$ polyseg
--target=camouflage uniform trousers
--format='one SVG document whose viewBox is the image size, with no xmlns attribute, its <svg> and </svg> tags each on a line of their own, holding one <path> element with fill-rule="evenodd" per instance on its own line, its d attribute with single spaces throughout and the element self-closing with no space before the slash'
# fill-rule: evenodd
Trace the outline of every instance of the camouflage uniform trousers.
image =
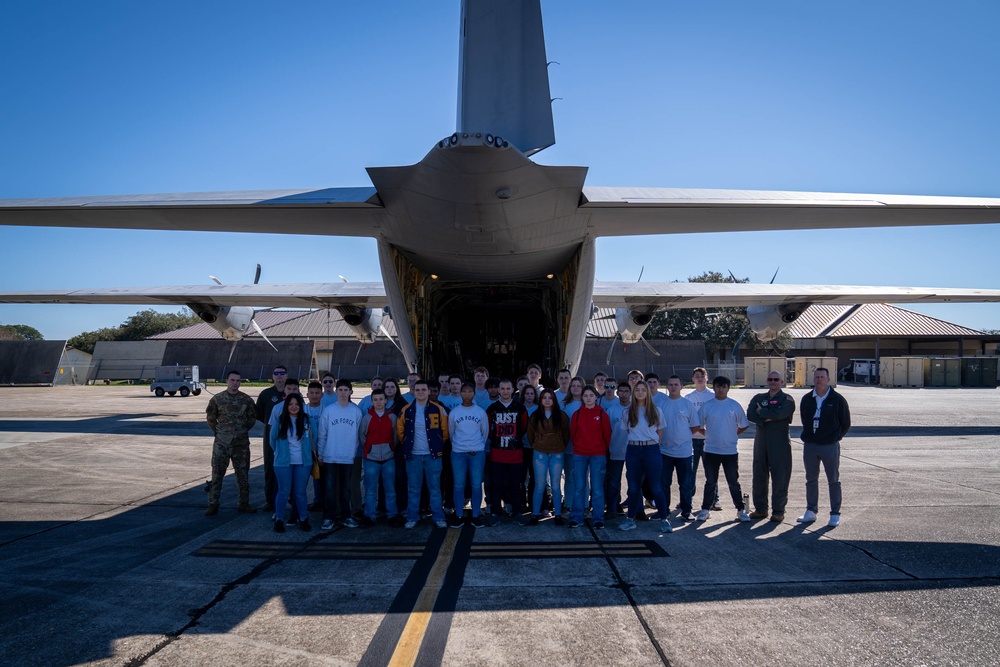
<svg viewBox="0 0 1000 667">
<path fill-rule="evenodd" d="M 212 478 L 209 493 L 209 505 L 218 505 L 220 496 L 222 483 L 231 460 L 235 474 L 238 487 L 239 505 L 249 504 L 249 489 L 248 476 L 251 455 L 249 438 L 243 437 L 229 440 L 215 439 L 213 444 L 212 463 Z"/>
</svg>

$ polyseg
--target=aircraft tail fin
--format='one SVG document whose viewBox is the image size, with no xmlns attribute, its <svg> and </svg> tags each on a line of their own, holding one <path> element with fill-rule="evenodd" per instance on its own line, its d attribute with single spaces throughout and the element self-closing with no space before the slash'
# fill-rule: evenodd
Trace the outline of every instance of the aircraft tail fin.
<svg viewBox="0 0 1000 667">
<path fill-rule="evenodd" d="M 502 2 L 483 0 L 463 0 L 461 24 L 458 107 L 458 131 L 491 133 L 502 137 L 526 155 L 531 155 L 555 143 L 550 94 L 540 4 L 540 0 L 509 0 Z"/>
</svg>

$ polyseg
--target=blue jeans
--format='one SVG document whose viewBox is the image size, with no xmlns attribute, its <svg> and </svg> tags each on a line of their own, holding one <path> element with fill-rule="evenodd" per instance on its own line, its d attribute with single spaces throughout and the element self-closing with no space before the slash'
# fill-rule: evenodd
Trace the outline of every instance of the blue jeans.
<svg viewBox="0 0 1000 667">
<path fill-rule="evenodd" d="M 568 501 L 570 505 L 575 497 L 575 492 L 573 468 L 573 464 L 572 443 L 568 443 L 566 450 L 562 453 L 563 461 L 563 471 L 565 478 L 565 484 L 563 490 L 564 494 L 563 497 Z"/>
<path fill-rule="evenodd" d="M 282 499 L 288 498 L 291 492 L 299 520 L 308 519 L 308 514 L 306 492 L 309 478 L 311 474 L 311 468 L 301 464 L 295 464 L 290 466 L 275 467 L 273 468 L 277 484 L 277 498 Z M 283 521 L 286 503 L 282 501 L 275 504 L 275 519 Z"/>
<path fill-rule="evenodd" d="M 549 454 L 534 450 L 533 457 L 533 463 L 535 478 L 535 486 L 533 498 L 533 514 L 537 515 L 541 513 L 541 507 L 547 480 L 551 487 L 554 512 L 558 516 L 562 509 L 562 500 L 560 480 L 562 474 L 564 457 L 563 453 Z"/>
<path fill-rule="evenodd" d="M 364 506 L 365 516 L 373 520 L 377 517 L 376 509 L 378 502 L 378 485 L 380 477 L 384 491 L 386 512 L 389 517 L 393 517 L 398 513 L 395 490 L 395 460 L 391 458 L 383 462 L 371 461 L 363 458 L 364 492 Z"/>
<path fill-rule="evenodd" d="M 675 470 L 679 491 L 680 504 L 682 513 L 692 512 L 692 499 L 693 487 L 691 480 L 693 473 L 693 456 L 685 457 L 673 457 L 662 454 L 662 486 L 667 505 L 667 511 L 669 511 L 671 500 L 671 490 L 673 474 Z"/>
<path fill-rule="evenodd" d="M 585 481 L 589 478 L 590 486 L 593 490 L 592 505 L 592 517 L 595 522 L 604 520 L 604 481 L 606 469 L 606 455 L 589 456 L 574 455 L 574 474 L 576 493 L 572 506 L 571 519 L 582 523 L 588 499 Z"/>
<path fill-rule="evenodd" d="M 628 487 L 628 507 L 627 512 L 628 518 L 633 519 L 642 511 L 643 503 L 642 487 L 643 474 L 648 479 L 652 494 L 662 521 L 667 518 L 669 510 L 662 486 L 662 462 L 659 448 L 656 444 L 650 445 L 635 445 L 629 444 L 626 451 L 626 476 Z"/>
<path fill-rule="evenodd" d="M 453 497 L 456 514 L 463 515 L 466 482 L 467 478 L 472 487 L 471 508 L 473 517 L 480 517 L 483 499 L 483 476 L 485 467 L 486 455 L 484 451 L 474 452 L 451 452 L 451 462 L 454 482 L 453 489 Z"/>
<path fill-rule="evenodd" d="M 621 480 L 624 467 L 624 460 L 620 460 L 608 459 L 605 478 L 605 496 L 606 512 L 612 517 L 616 515 L 622 502 L 621 491 Z"/>
<path fill-rule="evenodd" d="M 425 477 L 429 493 L 433 521 L 444 521 L 444 516 L 440 481 L 443 461 L 441 457 L 434 458 L 429 454 L 424 455 L 413 455 L 406 462 L 408 497 L 406 512 L 407 521 L 419 521 L 420 497 L 423 484 Z"/>
</svg>

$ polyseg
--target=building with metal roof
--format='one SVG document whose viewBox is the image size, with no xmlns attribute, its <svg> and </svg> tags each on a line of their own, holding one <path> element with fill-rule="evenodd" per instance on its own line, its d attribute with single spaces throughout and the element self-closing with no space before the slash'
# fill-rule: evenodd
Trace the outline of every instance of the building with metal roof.
<svg viewBox="0 0 1000 667">
<path fill-rule="evenodd" d="M 975 356 L 996 355 L 999 337 L 892 305 L 875 303 L 858 305 L 812 305 L 788 328 L 794 342 L 788 352 L 789 356 L 836 356 L 840 365 L 846 365 L 850 359 L 916 355 L 923 356 Z"/>
</svg>

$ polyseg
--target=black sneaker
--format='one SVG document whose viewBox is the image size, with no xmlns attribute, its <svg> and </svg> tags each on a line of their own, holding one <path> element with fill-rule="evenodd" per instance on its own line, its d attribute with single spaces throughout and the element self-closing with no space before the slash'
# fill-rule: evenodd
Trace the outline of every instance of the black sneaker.
<svg viewBox="0 0 1000 667">
<path fill-rule="evenodd" d="M 322 503 L 314 502 L 308 505 L 307 509 L 312 512 L 317 511 L 322 511 L 323 507 Z"/>
<path fill-rule="evenodd" d="M 286 521 L 286 526 L 292 527 L 297 525 L 298 521 L 297 517 L 293 516 Z"/>
<path fill-rule="evenodd" d="M 275 519 L 274 524 L 274 532 L 279 533 L 285 533 L 285 525 L 283 521 Z"/>
<path fill-rule="evenodd" d="M 694 515 L 689 511 L 687 512 L 682 512 L 680 516 L 685 521 L 693 521 L 694 519 Z"/>
<path fill-rule="evenodd" d="M 634 520 L 637 521 L 649 521 L 650 517 L 644 512 L 640 512 L 635 516 Z"/>
<path fill-rule="evenodd" d="M 403 527 L 405 520 L 402 515 L 397 515 L 390 517 L 387 522 L 390 527 L 397 528 Z"/>
<path fill-rule="evenodd" d="M 477 528 L 484 527 L 485 523 L 483 516 L 479 514 L 479 516 L 472 517 L 471 521 L 473 526 Z"/>
<path fill-rule="evenodd" d="M 561 515 L 556 515 L 553 521 L 555 526 L 563 526 L 565 525 L 565 521 Z"/>
<path fill-rule="evenodd" d="M 374 527 L 376 524 L 375 520 L 367 516 L 363 516 L 358 523 L 361 528 L 366 529 Z"/>
<path fill-rule="evenodd" d="M 491 514 L 492 515 L 487 516 L 485 520 L 485 527 L 495 527 L 499 522 L 499 516 Z"/>
<path fill-rule="evenodd" d="M 712 507 L 711 510 L 714 511 L 722 511 L 722 506 L 717 500 Z"/>
<path fill-rule="evenodd" d="M 577 528 L 581 526 L 581 523 L 577 521 L 573 520 L 572 519 L 569 523 L 569 527 L 572 528 Z"/>
<path fill-rule="evenodd" d="M 303 532 L 308 532 L 312 530 L 311 525 L 308 519 L 304 519 L 298 523 L 300 530 L 305 531 Z"/>
<path fill-rule="evenodd" d="M 605 528 L 605 525 L 603 521 L 596 521 L 593 526 L 595 530 L 601 530 Z"/>
<path fill-rule="evenodd" d="M 446 522 L 449 527 L 454 528 L 460 528 L 463 526 L 464 522 L 462 518 L 453 513 L 446 514 Z"/>
</svg>

